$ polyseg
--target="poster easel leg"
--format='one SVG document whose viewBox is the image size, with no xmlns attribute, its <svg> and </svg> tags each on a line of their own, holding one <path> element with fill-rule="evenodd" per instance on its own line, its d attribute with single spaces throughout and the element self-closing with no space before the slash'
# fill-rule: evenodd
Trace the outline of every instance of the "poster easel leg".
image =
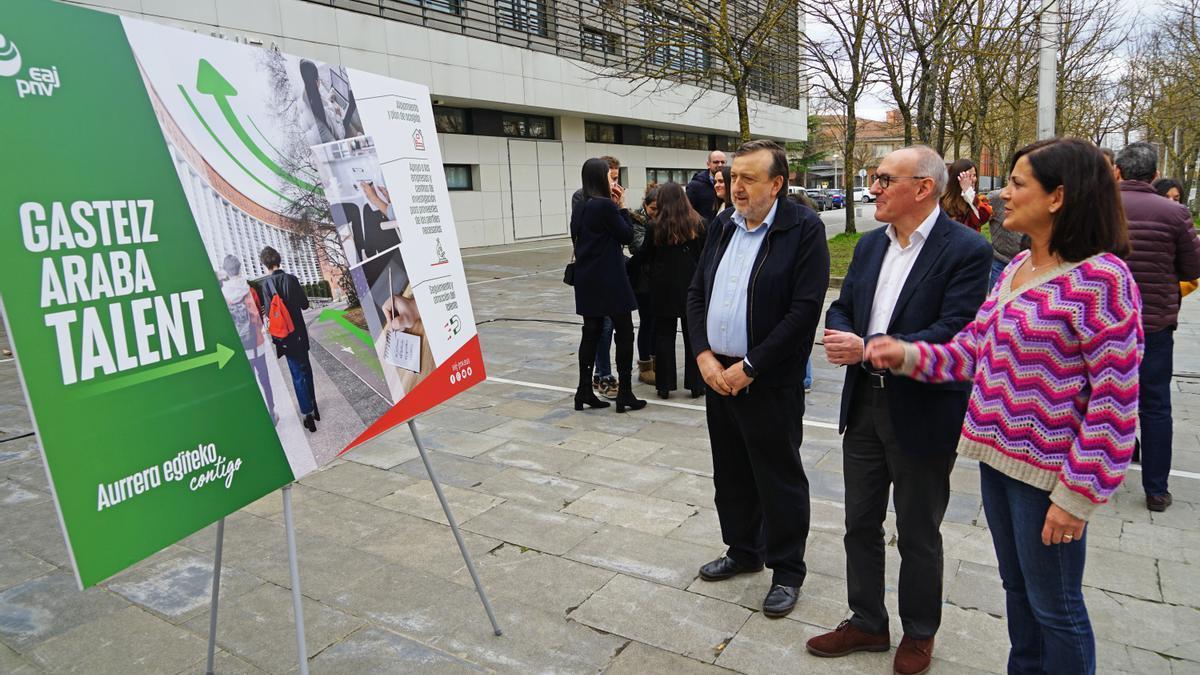
<svg viewBox="0 0 1200 675">
<path fill-rule="evenodd" d="M 220 581 L 222 565 L 223 540 L 225 519 L 223 518 L 218 521 L 212 584 L 212 595 L 210 613 L 210 631 L 207 656 L 206 675 L 213 675 L 216 643 L 216 635 L 218 615 L 218 608 Z"/>
<path fill-rule="evenodd" d="M 285 525 L 290 573 L 298 655 L 299 671 L 301 675 L 308 675 L 309 671 L 305 638 L 297 555 L 293 514 L 291 500 L 291 492 L 292 484 L 287 484 L 282 490 Z"/>
<path fill-rule="evenodd" d="M 463 539 L 456 521 L 441 488 L 440 483 L 430 460 L 422 443 L 414 420 L 409 420 L 408 425 L 432 484 L 471 576 L 496 636 L 502 635 L 502 631 L 498 624 L 488 598 L 478 575 L 473 561 Z"/>
</svg>

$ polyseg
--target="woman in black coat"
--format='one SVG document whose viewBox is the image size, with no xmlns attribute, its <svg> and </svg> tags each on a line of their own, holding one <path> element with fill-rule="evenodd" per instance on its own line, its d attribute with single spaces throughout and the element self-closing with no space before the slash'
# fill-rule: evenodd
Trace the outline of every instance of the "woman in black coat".
<svg viewBox="0 0 1200 675">
<path fill-rule="evenodd" d="M 695 273 L 705 240 L 705 223 L 689 202 L 684 189 L 676 183 L 665 183 L 658 190 L 658 216 L 647 236 L 646 254 L 650 261 L 651 277 L 651 302 L 655 315 L 656 345 L 656 387 L 659 397 L 665 399 L 678 388 L 675 355 L 676 325 L 682 324 L 684 348 L 684 386 L 694 398 L 703 394 L 704 386 L 692 348 L 686 317 L 686 302 L 688 287 Z"/>
<path fill-rule="evenodd" d="M 578 353 L 579 365 L 579 382 L 574 401 L 576 410 L 582 410 L 585 404 L 597 408 L 607 407 L 608 403 L 597 398 L 592 388 L 592 372 L 597 345 L 606 315 L 611 320 L 614 331 L 618 377 L 617 412 L 641 409 L 647 402 L 635 398 L 632 393 L 633 329 L 631 313 L 638 308 L 627 273 L 622 247 L 633 240 L 633 229 L 628 212 L 620 207 L 623 192 L 620 186 L 609 181 L 609 163 L 597 157 L 585 161 L 582 171 L 582 187 L 586 200 L 580 209 L 574 209 L 570 226 L 575 255 L 574 286 L 577 313 L 583 317 L 582 337 Z"/>
</svg>

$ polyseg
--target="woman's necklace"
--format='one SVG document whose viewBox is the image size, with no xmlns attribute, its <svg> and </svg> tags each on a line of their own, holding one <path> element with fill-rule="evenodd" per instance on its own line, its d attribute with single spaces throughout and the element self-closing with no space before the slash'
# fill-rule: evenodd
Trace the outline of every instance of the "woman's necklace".
<svg viewBox="0 0 1200 675">
<path fill-rule="evenodd" d="M 1033 261 L 1033 257 L 1032 252 L 1029 259 L 1029 264 L 1032 271 L 1036 272 L 1040 269 L 1044 269 L 1053 262 L 1056 262 L 1058 256 L 1051 256 L 1050 261 L 1039 265 L 1035 265 Z"/>
</svg>

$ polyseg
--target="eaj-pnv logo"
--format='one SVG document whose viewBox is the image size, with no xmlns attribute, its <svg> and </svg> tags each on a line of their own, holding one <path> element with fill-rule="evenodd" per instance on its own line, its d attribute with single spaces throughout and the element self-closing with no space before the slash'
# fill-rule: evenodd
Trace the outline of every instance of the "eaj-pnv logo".
<svg viewBox="0 0 1200 675">
<path fill-rule="evenodd" d="M 62 85 L 56 66 L 46 67 L 31 67 L 27 70 L 25 79 L 16 78 L 16 86 L 19 97 L 24 98 L 28 96 L 51 96 Z M 4 35 L 0 34 L 0 77 L 11 77 L 19 74 L 21 70 L 22 60 L 20 52 L 15 43 L 7 39 Z"/>
<path fill-rule="evenodd" d="M 19 72 L 21 65 L 21 58 L 20 53 L 15 44 L 9 41 L 0 33 L 0 76 L 5 77 L 13 76 Z"/>
</svg>

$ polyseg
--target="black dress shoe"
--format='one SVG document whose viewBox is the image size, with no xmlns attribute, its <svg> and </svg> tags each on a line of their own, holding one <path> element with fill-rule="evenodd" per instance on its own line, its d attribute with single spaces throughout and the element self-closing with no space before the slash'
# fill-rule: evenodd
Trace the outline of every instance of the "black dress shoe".
<svg viewBox="0 0 1200 675">
<path fill-rule="evenodd" d="M 763 602 L 763 614 L 769 618 L 779 618 L 787 616 L 794 609 L 799 593 L 799 587 L 795 587 L 773 584 Z"/>
<path fill-rule="evenodd" d="M 742 566 L 727 556 L 722 557 L 700 566 L 699 575 L 704 581 L 718 581 L 727 579 L 743 573 L 754 573 L 762 570 L 764 566 L 760 563 L 756 566 L 750 567 Z"/>
<path fill-rule="evenodd" d="M 317 429 L 316 424 L 314 418 L 312 414 L 309 414 L 304 417 L 303 422 L 303 426 L 311 432 L 315 433 Z"/>
</svg>

